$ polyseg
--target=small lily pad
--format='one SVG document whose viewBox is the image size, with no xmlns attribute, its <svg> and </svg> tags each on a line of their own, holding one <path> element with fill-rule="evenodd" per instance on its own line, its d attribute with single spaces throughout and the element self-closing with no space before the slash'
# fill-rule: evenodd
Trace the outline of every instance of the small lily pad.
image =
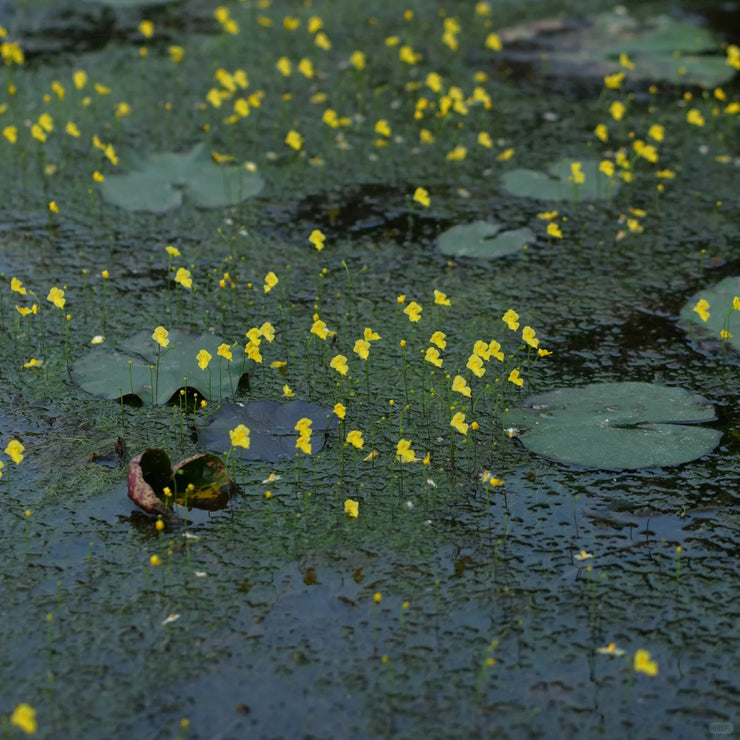
<svg viewBox="0 0 740 740">
<path fill-rule="evenodd" d="M 609 177 L 599 171 L 599 161 L 592 159 L 562 159 L 548 166 L 548 171 L 544 172 L 521 168 L 509 171 L 502 176 L 503 187 L 512 195 L 543 200 L 590 200 L 605 199 L 619 190 L 619 180 L 612 183 Z M 581 162 L 581 171 L 585 177 L 583 184 L 574 184 L 571 180 L 571 165 L 575 162 Z"/>
<path fill-rule="evenodd" d="M 725 329 L 732 335 L 724 341 L 735 350 L 740 351 L 740 311 L 733 310 L 733 301 L 735 297 L 740 296 L 740 276 L 731 276 L 693 296 L 686 304 L 682 310 L 680 316 L 681 321 L 689 332 L 698 334 L 702 340 L 707 340 L 713 347 L 719 347 L 722 343 L 721 332 Z M 702 321 L 698 313 L 693 310 L 701 298 L 709 303 L 709 316 L 706 322 Z"/>
<path fill-rule="evenodd" d="M 143 330 L 122 343 L 120 351 L 109 351 L 102 347 L 96 348 L 72 365 L 71 373 L 73 381 L 86 391 L 100 397 L 113 400 L 133 396 L 145 403 L 164 404 L 182 388 L 196 389 L 200 397 L 211 400 L 233 395 L 241 376 L 235 366 L 229 375 L 229 361 L 222 360 L 219 368 L 218 346 L 226 341 L 212 334 L 194 334 L 179 330 L 169 331 L 169 348 L 159 351 L 159 346 L 152 338 L 151 331 Z M 203 348 L 213 356 L 206 370 L 200 370 L 196 356 Z"/>
<path fill-rule="evenodd" d="M 231 449 L 230 431 L 243 423 L 250 431 L 250 445 L 248 449 L 237 447 L 232 450 L 242 461 L 266 461 L 271 462 L 293 459 L 297 452 L 295 443 L 298 435 L 294 427 L 301 418 L 312 419 L 311 455 L 316 455 L 323 447 L 330 431 L 338 422 L 332 411 L 312 403 L 298 400 L 284 403 L 264 400 L 247 403 L 224 403 L 209 420 L 204 430 L 198 429 L 200 445 L 211 451 L 222 453 Z"/>
<path fill-rule="evenodd" d="M 234 205 L 260 192 L 265 184 L 259 175 L 240 168 L 215 165 L 202 142 L 186 153 L 155 153 L 143 160 L 132 158 L 133 171 L 124 174 L 107 176 L 100 186 L 103 199 L 128 211 L 162 212 L 181 206 L 184 194 L 192 204 L 204 208 L 213 208 Z"/>
<path fill-rule="evenodd" d="M 508 412 L 506 422 L 518 430 L 517 435 L 526 448 L 532 452 L 563 462 L 603 469 L 634 469 L 651 466 L 666 466 L 684 463 L 711 452 L 721 438 L 721 431 L 695 426 L 699 422 L 713 421 L 715 417 L 712 405 L 704 398 L 682 389 L 637 382 L 621 382 L 560 389 L 529 398 L 522 407 Z"/>
<path fill-rule="evenodd" d="M 502 231 L 503 225 L 493 221 L 476 221 L 469 224 L 454 226 L 442 233 L 437 240 L 441 253 L 447 256 L 464 257 L 470 257 L 482 259 L 493 259 L 521 252 L 524 246 L 534 241 L 536 235 L 528 228 Z"/>
<path fill-rule="evenodd" d="M 165 450 L 151 448 L 133 458 L 129 466 L 128 479 L 128 497 L 141 508 L 151 514 L 159 515 L 170 521 L 177 521 L 178 517 L 173 510 L 175 505 L 191 510 L 195 508 L 211 511 L 224 508 L 239 489 L 229 476 L 223 461 L 220 457 L 210 454 L 199 454 L 184 460 L 173 467 Z M 170 491 L 170 496 L 165 495 L 165 489 Z"/>
</svg>

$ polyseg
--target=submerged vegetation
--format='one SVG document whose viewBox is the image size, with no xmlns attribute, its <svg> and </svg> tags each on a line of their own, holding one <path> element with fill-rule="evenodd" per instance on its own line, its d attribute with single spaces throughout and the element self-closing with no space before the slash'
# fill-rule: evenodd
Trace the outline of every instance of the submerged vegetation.
<svg viewBox="0 0 740 740">
<path fill-rule="evenodd" d="M 86 734 L 94 721 L 107 732 L 213 735 L 208 701 L 224 712 L 223 732 L 296 735 L 314 722 L 317 735 L 490 734 L 494 712 L 499 732 L 590 726 L 616 736 L 646 722 L 651 732 L 672 732 L 675 722 L 731 721 L 727 692 L 711 683 L 728 665 L 717 636 L 730 629 L 729 581 L 702 592 L 707 579 L 733 578 L 714 553 L 731 554 L 736 530 L 737 374 L 740 300 L 729 188 L 738 168 L 738 47 L 684 21 L 639 12 L 597 16 L 583 42 L 594 67 L 585 71 L 563 50 L 532 59 L 544 6 L 518 11 L 483 1 L 455 9 L 421 1 L 360 15 L 352 2 L 313 3 L 287 8 L 267 0 L 214 4 L 113 2 L 101 13 L 70 15 L 93 38 L 114 27 L 103 49 L 60 53 L 34 34 L 29 13 L 55 22 L 42 3 L 29 0 L 0 29 L 5 78 L 0 93 L 0 162 L 17 177 L 3 183 L 0 324 L 8 402 L 0 412 L 0 488 L 10 510 L 1 532 L 12 544 L 6 580 L 24 582 L 37 604 L 14 602 L 12 673 L 29 664 L 0 709 L 5 732 Z M 103 679 L 100 708 L 80 709 L 76 660 L 94 677 L 130 664 L 142 679 L 122 688 Z M 146 488 L 146 516 L 125 505 L 127 449 L 136 496 Z M 717 615 L 690 636 L 682 626 L 703 599 Z M 706 708 L 692 713 L 670 706 L 676 684 Z M 282 681 L 308 702 L 282 716 Z M 30 638 L 20 626 L 44 612 L 45 638 Z M 169 456 L 188 464 L 188 486 L 180 486 Z M 224 514 L 191 512 L 199 496 Z M 569 37 L 563 13 L 547 27 Z M 268 691 L 243 673 L 247 664 L 264 679 Z M 342 629 L 324 636 L 322 624 L 337 620 Z M 218 689 L 205 689 L 211 669 L 219 675 Z"/>
</svg>

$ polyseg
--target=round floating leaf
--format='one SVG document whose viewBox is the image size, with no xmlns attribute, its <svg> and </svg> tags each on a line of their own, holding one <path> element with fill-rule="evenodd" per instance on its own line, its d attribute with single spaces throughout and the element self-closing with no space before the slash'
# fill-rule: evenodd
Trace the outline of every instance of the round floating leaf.
<svg viewBox="0 0 740 740">
<path fill-rule="evenodd" d="M 707 339 L 712 344 L 718 346 L 722 343 L 721 333 L 723 329 L 732 334 L 725 341 L 736 350 L 740 351 L 740 311 L 733 309 L 733 298 L 740 296 L 740 276 L 731 276 L 693 296 L 682 309 L 680 316 L 683 324 L 691 334 L 697 333 L 703 340 Z M 706 322 L 702 321 L 698 313 L 693 310 L 700 298 L 706 300 L 709 305 L 709 317 Z"/>
<path fill-rule="evenodd" d="M 205 208 L 212 208 L 233 205 L 259 193 L 264 185 L 263 179 L 258 175 L 239 168 L 215 165 L 203 144 L 199 144 L 190 151 L 183 153 L 154 153 L 144 160 L 134 160 L 134 170 L 128 173 L 107 176 L 100 186 L 102 195 L 108 202 L 130 211 L 162 212 L 180 206 L 184 197 L 194 205 Z"/>
<path fill-rule="evenodd" d="M 510 193 L 518 197 L 526 197 L 544 200 L 588 200 L 605 199 L 611 194 L 616 193 L 619 187 L 619 181 L 612 183 L 606 175 L 599 171 L 599 162 L 592 159 L 562 159 L 549 166 L 547 173 L 526 169 L 515 169 L 504 174 L 502 178 L 503 187 Z M 575 162 L 581 162 L 581 171 L 585 177 L 584 183 L 575 185 L 571 180 L 571 165 Z"/>
<path fill-rule="evenodd" d="M 200 397 L 212 400 L 234 395 L 240 376 L 237 368 L 228 369 L 232 364 L 217 357 L 218 346 L 226 341 L 212 334 L 193 334 L 178 329 L 169 332 L 170 345 L 158 352 L 159 346 L 152 338 L 150 330 L 143 330 L 121 344 L 122 351 L 111 351 L 99 346 L 71 366 L 72 380 L 89 393 L 103 398 L 118 400 L 123 396 L 135 396 L 145 403 L 164 404 L 183 387 L 197 390 Z M 207 370 L 201 370 L 195 357 L 202 348 L 213 355 Z M 159 354 L 159 370 L 156 369 Z"/>
<path fill-rule="evenodd" d="M 495 222 L 477 221 L 469 224 L 454 226 L 442 233 L 438 239 L 438 244 L 442 253 L 448 256 L 465 257 L 470 257 L 482 259 L 492 259 L 520 252 L 523 247 L 535 239 L 534 233 L 528 228 L 523 228 L 515 230 L 501 231 L 503 225 Z"/>
<path fill-rule="evenodd" d="M 668 466 L 687 462 L 710 452 L 720 440 L 721 431 L 688 425 L 715 419 L 713 407 L 706 399 L 682 389 L 637 382 L 621 382 L 560 389 L 527 399 L 523 407 L 508 412 L 507 423 L 517 429 L 520 440 L 529 451 L 563 462 L 604 469 L 634 469 L 651 466 Z"/>
<path fill-rule="evenodd" d="M 297 452 L 295 444 L 298 434 L 295 430 L 296 423 L 303 418 L 312 419 L 312 455 L 317 454 L 323 447 L 329 432 L 338 422 L 332 411 L 312 403 L 301 401 L 282 403 L 271 401 L 256 401 L 247 404 L 235 403 L 224 403 L 208 421 L 205 430 L 199 429 L 199 441 L 207 450 L 222 453 L 231 449 L 230 431 L 243 423 L 250 431 L 250 449 L 238 447 L 231 452 L 245 461 L 275 461 L 293 459 Z"/>
</svg>

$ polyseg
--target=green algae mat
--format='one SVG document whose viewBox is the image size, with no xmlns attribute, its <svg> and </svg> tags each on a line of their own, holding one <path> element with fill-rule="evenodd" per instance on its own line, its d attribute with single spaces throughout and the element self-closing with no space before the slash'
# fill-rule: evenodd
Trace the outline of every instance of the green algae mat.
<svg viewBox="0 0 740 740">
<path fill-rule="evenodd" d="M 740 257 L 736 192 L 740 58 L 731 12 L 721 3 L 590 3 L 569 2 L 444 4 L 438 1 L 361 7 L 346 0 L 280 3 L 276 0 L 82 3 L 29 0 L 0 7 L 0 350 L 0 478 L 3 594 L 2 735 L 9 737 L 542 737 L 561 736 L 712 737 L 736 730 L 735 664 L 738 518 Z"/>
</svg>

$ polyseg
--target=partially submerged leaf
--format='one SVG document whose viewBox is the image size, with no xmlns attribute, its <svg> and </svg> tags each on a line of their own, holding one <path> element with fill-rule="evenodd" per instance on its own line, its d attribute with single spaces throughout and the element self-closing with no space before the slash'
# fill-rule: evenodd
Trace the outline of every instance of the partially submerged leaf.
<svg viewBox="0 0 740 740">
<path fill-rule="evenodd" d="M 528 228 L 502 231 L 503 225 L 493 221 L 476 221 L 469 224 L 454 226 L 442 233 L 437 240 L 441 252 L 447 256 L 468 257 L 483 259 L 492 259 L 520 252 L 524 246 L 534 241 L 536 235 Z"/>
<path fill-rule="evenodd" d="M 312 419 L 312 455 L 317 454 L 323 447 L 330 430 L 336 426 L 337 420 L 332 411 L 312 403 L 298 400 L 285 403 L 270 401 L 257 401 L 245 404 L 237 403 L 224 403 L 208 421 L 204 429 L 198 429 L 199 441 L 204 448 L 221 454 L 231 449 L 230 431 L 242 423 L 249 429 L 250 445 L 248 449 L 238 447 L 233 449 L 232 454 L 245 461 L 275 461 L 293 459 L 297 452 L 295 444 L 298 436 L 294 426 L 301 418 Z"/>
<path fill-rule="evenodd" d="M 143 161 L 134 159 L 134 170 L 128 173 L 108 175 L 100 185 L 102 195 L 108 202 L 130 211 L 162 212 L 181 206 L 184 197 L 197 207 L 210 208 L 234 205 L 260 192 L 265 182 L 261 177 L 242 168 L 215 165 L 202 143 L 198 144 L 191 151 L 183 153 L 154 153 Z"/>
<path fill-rule="evenodd" d="M 150 448 L 130 461 L 128 476 L 128 497 L 146 512 L 162 517 L 169 521 L 179 520 L 174 510 L 175 505 L 191 509 L 217 510 L 225 508 L 229 500 L 239 489 L 231 479 L 221 458 L 211 454 L 199 454 L 180 462 L 172 469 L 167 453 L 163 450 Z M 164 489 L 169 489 L 171 495 L 167 496 Z"/>
<path fill-rule="evenodd" d="M 590 200 L 605 199 L 619 190 L 619 180 L 613 182 L 605 174 L 599 171 L 599 163 L 596 159 L 562 159 L 550 165 L 547 172 L 543 172 L 522 168 L 509 171 L 502 176 L 503 187 L 512 195 L 543 200 Z M 574 184 L 571 180 L 571 165 L 575 162 L 581 162 L 581 171 L 585 177 L 583 184 Z"/>
<path fill-rule="evenodd" d="M 713 348 L 719 347 L 723 341 L 721 335 L 722 330 L 728 331 L 732 335 L 726 338 L 725 342 L 735 350 L 740 352 L 740 311 L 733 309 L 733 298 L 740 296 L 740 276 L 730 276 L 720 282 L 701 291 L 690 299 L 683 308 L 680 315 L 681 322 L 690 334 L 697 334 L 704 343 L 708 342 Z M 709 317 L 704 323 L 698 313 L 693 310 L 701 298 L 709 304 Z"/>
<path fill-rule="evenodd" d="M 668 466 L 687 462 L 710 452 L 720 440 L 721 431 L 688 425 L 715 419 L 713 407 L 706 399 L 682 389 L 637 382 L 619 382 L 560 389 L 529 398 L 522 407 L 507 413 L 506 422 L 518 430 L 519 440 L 532 452 L 563 462 L 603 469 L 634 469 L 651 466 Z"/>
<path fill-rule="evenodd" d="M 121 344 L 123 352 L 97 347 L 72 365 L 71 373 L 73 381 L 89 393 L 103 398 L 118 400 L 123 396 L 135 396 L 145 403 L 163 404 L 182 388 L 196 389 L 200 397 L 211 400 L 233 395 L 240 378 L 238 366 L 230 370 L 229 366 L 234 364 L 217 357 L 217 349 L 224 339 L 211 334 L 193 334 L 180 330 L 172 330 L 169 334 L 170 344 L 166 350 L 161 350 L 147 329 L 138 333 Z M 201 349 L 207 350 L 213 357 L 205 371 L 200 369 L 196 356 Z M 157 373 L 157 358 L 160 366 Z"/>
</svg>

